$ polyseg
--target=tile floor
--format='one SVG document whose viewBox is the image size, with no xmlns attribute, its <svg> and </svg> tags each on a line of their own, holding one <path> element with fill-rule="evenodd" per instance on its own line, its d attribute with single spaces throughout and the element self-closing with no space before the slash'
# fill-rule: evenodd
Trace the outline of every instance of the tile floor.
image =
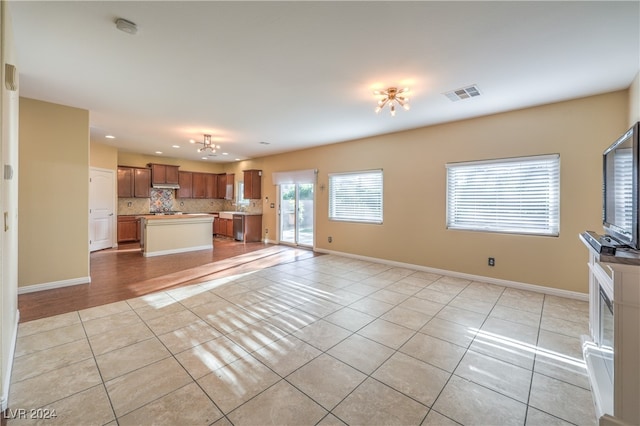
<svg viewBox="0 0 640 426">
<path fill-rule="evenodd" d="M 8 415 L 24 412 L 56 413 L 55 424 L 206 424 L 433 425 L 473 424 L 494 425 L 595 424 L 595 415 L 578 336 L 587 333 L 588 310 L 584 302 L 330 255 L 284 264 L 250 273 L 21 324 L 15 356 Z M 13 419 L 8 424 L 28 424 L 36 419 Z"/>
</svg>

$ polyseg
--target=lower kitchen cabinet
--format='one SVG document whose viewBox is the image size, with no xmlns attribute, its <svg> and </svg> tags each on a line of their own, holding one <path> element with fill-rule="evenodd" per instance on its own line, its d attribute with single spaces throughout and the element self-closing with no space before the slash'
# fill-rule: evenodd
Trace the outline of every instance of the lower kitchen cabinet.
<svg viewBox="0 0 640 426">
<path fill-rule="evenodd" d="M 135 242 L 140 241 L 140 219 L 136 216 L 121 215 L 123 216 L 118 216 L 117 225 L 117 237 L 118 243 L 125 242 Z"/>
</svg>

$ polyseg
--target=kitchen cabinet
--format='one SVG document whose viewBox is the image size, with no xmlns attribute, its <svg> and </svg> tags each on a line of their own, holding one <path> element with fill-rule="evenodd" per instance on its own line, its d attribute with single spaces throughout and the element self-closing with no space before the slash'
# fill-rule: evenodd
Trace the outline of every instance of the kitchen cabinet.
<svg viewBox="0 0 640 426">
<path fill-rule="evenodd" d="M 223 173 L 217 175 L 217 194 L 216 198 L 220 199 L 224 199 L 225 198 L 226 190 L 226 175 L 227 174 Z"/>
<path fill-rule="evenodd" d="M 245 242 L 260 242 L 262 239 L 262 215 L 244 215 L 243 240 Z"/>
<path fill-rule="evenodd" d="M 226 174 L 225 184 L 225 192 L 223 195 L 225 200 L 233 200 L 234 198 L 234 174 Z"/>
<path fill-rule="evenodd" d="M 199 173 L 195 172 L 191 175 L 193 175 L 193 185 L 192 198 L 206 198 L 207 193 L 206 186 L 206 173 Z"/>
<path fill-rule="evenodd" d="M 213 199 L 218 197 L 217 184 L 217 174 L 209 173 L 205 174 L 206 192 L 206 199 Z"/>
<path fill-rule="evenodd" d="M 140 241 L 140 219 L 136 216 L 122 215 L 118 216 L 117 223 L 117 237 L 118 243 L 127 242 L 135 242 Z"/>
<path fill-rule="evenodd" d="M 261 199 L 261 180 L 262 170 L 243 170 L 244 180 L 244 193 L 243 195 L 245 199 Z"/>
<path fill-rule="evenodd" d="M 215 218 L 214 221 L 214 231 L 216 235 L 228 237 L 233 237 L 233 219 Z"/>
<path fill-rule="evenodd" d="M 151 177 L 153 185 L 160 184 L 158 185 L 166 184 L 177 185 L 179 182 L 179 166 L 159 164 L 152 163 L 148 165 L 151 169 Z"/>
<path fill-rule="evenodd" d="M 192 172 L 183 171 L 179 171 L 179 184 L 180 188 L 178 189 L 176 194 L 176 198 L 192 198 L 192 179 L 193 175 Z"/>
<path fill-rule="evenodd" d="M 150 198 L 150 180 L 151 174 L 150 169 L 119 166 L 117 172 L 118 198 Z"/>
</svg>

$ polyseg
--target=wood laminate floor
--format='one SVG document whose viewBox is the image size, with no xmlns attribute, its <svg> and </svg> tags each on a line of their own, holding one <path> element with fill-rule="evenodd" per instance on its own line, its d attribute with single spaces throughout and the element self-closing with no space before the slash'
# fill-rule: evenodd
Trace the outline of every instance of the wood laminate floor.
<svg viewBox="0 0 640 426">
<path fill-rule="evenodd" d="M 90 268 L 91 284 L 73 286 L 18 295 L 18 303 L 21 323 L 119 301 L 170 288 L 201 282 L 219 276 L 271 266 L 275 264 L 314 256 L 313 251 L 263 243 L 240 243 L 233 240 L 214 238 L 214 250 L 207 250 L 146 258 L 142 256 L 139 244 L 122 244 L 116 249 L 111 249 L 90 253 Z"/>
</svg>

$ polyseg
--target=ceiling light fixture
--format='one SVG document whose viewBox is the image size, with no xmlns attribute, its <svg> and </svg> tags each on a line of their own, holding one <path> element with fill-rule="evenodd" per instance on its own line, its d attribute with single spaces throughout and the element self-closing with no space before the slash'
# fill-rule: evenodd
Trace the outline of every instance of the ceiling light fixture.
<svg viewBox="0 0 640 426">
<path fill-rule="evenodd" d="M 216 153 L 217 149 L 220 149 L 220 146 L 213 143 L 211 139 L 211 135 L 207 134 L 204 134 L 204 138 L 203 142 L 196 142 L 194 139 L 190 140 L 191 143 L 198 143 L 203 145 L 203 147 L 198 149 L 198 152 L 203 152 L 207 150 L 210 150 L 212 154 Z"/>
<path fill-rule="evenodd" d="M 115 22 L 117 29 L 118 29 L 126 33 L 131 35 L 135 35 L 137 32 L 137 26 L 135 23 L 122 18 L 118 18 Z"/>
<path fill-rule="evenodd" d="M 375 96 L 383 96 L 378 102 L 375 112 L 378 113 L 383 109 L 385 105 L 389 105 L 390 112 L 393 117 L 396 113 L 396 103 L 406 110 L 410 109 L 408 102 L 408 97 L 401 95 L 409 91 L 408 87 L 399 90 L 395 87 L 391 87 L 384 90 L 376 91 L 373 92 Z"/>
</svg>

